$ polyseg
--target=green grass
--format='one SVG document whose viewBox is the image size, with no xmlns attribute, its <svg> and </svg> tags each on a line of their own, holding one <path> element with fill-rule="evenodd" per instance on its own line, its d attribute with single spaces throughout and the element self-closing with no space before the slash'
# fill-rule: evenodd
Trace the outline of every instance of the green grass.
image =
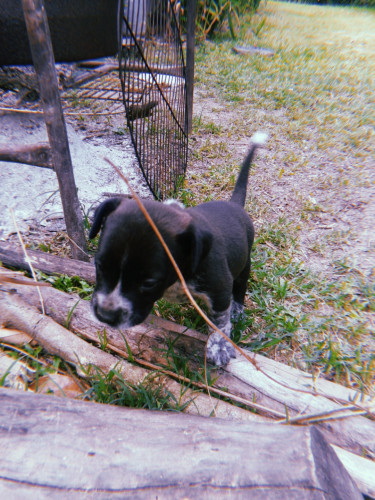
<svg viewBox="0 0 375 500">
<path fill-rule="evenodd" d="M 375 10 L 267 2 L 254 17 L 242 17 L 238 45 L 255 45 L 275 50 L 273 57 L 239 55 L 232 51 L 233 43 L 228 32 L 198 47 L 196 61 L 196 92 L 226 106 L 228 120 L 219 120 L 220 106 L 216 120 L 211 112 L 205 117 L 205 108 L 194 118 L 192 162 L 201 167 L 188 174 L 181 198 L 186 204 L 194 204 L 216 198 L 227 198 L 233 186 L 239 161 L 236 141 L 244 142 L 255 130 L 269 130 L 271 151 L 267 157 L 269 167 L 263 172 L 254 171 L 260 194 L 253 188 L 246 206 L 255 221 L 257 236 L 253 253 L 253 263 L 247 299 L 246 319 L 234 329 L 234 338 L 250 349 L 309 370 L 319 371 L 327 378 L 355 387 L 373 390 L 375 378 L 374 285 L 375 269 L 364 274 L 353 262 L 350 250 L 356 235 L 354 230 L 333 225 L 332 230 L 321 233 L 306 247 L 304 237 L 319 224 L 320 218 L 337 214 L 339 199 L 351 201 L 352 189 L 373 189 L 375 181 L 369 160 L 375 156 L 375 18 Z M 295 184 L 294 205 L 290 208 L 272 196 L 269 185 L 277 185 L 278 180 Z M 306 251 L 330 262 L 320 274 L 312 269 Z M 305 172 L 316 174 L 316 184 L 304 180 Z M 169 316 L 183 323 L 185 318 L 169 309 Z M 187 312 L 188 324 L 194 324 L 194 314 Z M 334 255 L 340 249 L 343 256 L 338 263 Z M 256 28 L 263 19 L 262 28 L 255 34 Z"/>
<path fill-rule="evenodd" d="M 136 385 L 126 381 L 121 373 L 117 370 L 113 369 L 106 373 L 94 366 L 94 372 L 90 377 L 90 387 L 85 394 L 85 399 L 95 400 L 97 402 L 114 405 L 153 410 L 183 411 L 185 407 L 189 405 L 190 401 L 183 404 L 177 400 L 173 394 L 166 390 L 158 383 L 154 383 L 152 376 Z"/>
<path fill-rule="evenodd" d="M 243 37 L 240 43 L 270 48 L 275 51 L 274 57 L 236 55 L 232 50 L 233 42 L 225 38 L 217 43 L 204 44 L 198 49 L 196 78 L 198 85 L 208 85 L 211 91 L 230 102 L 250 105 L 272 111 L 283 109 L 289 121 L 285 131 L 292 140 L 310 140 L 315 128 L 324 128 L 325 134 L 319 134 L 318 146 L 323 148 L 334 145 L 343 151 L 349 149 L 360 157 L 374 151 L 370 142 L 374 137 L 375 73 L 374 36 L 375 15 L 373 10 L 333 7 L 316 6 L 270 2 L 252 20 L 243 18 Z M 255 37 L 251 28 L 265 13 L 267 19 L 259 38 Z M 353 51 L 352 38 L 356 44 Z"/>
<path fill-rule="evenodd" d="M 37 273 L 39 279 L 49 283 L 55 288 L 66 293 L 74 293 L 78 294 L 81 299 L 90 300 L 94 287 L 88 283 L 83 279 L 77 276 L 57 275 L 47 275 L 41 272 Z"/>
</svg>

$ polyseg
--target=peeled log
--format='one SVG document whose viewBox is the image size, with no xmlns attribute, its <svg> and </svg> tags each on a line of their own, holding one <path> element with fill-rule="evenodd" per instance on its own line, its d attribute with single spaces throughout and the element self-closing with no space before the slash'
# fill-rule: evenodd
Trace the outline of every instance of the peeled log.
<svg viewBox="0 0 375 500">
<path fill-rule="evenodd" d="M 150 371 L 107 353 L 86 342 L 70 331 L 56 323 L 49 317 L 41 314 L 32 306 L 28 304 L 14 293 L 0 292 L 0 323 L 11 328 L 16 328 L 28 334 L 50 353 L 58 356 L 66 361 L 75 365 L 84 374 L 83 370 L 90 371 L 90 367 L 95 366 L 106 373 L 115 368 L 121 373 L 126 381 L 136 385 L 142 382 L 150 375 Z M 185 412 L 207 416 L 213 414 L 217 417 L 248 421 L 252 420 L 263 421 L 262 417 L 219 400 L 210 398 L 207 395 L 195 392 L 182 386 L 177 382 L 165 376 L 157 374 L 158 382 L 165 390 L 170 392 L 181 405 L 187 404 Z"/>
<path fill-rule="evenodd" d="M 0 488 L 0 498 L 77 499 L 148 498 L 171 499 L 181 498 L 198 499 L 240 499 L 250 498 L 256 500 L 318 500 L 322 499 L 361 500 L 362 496 L 334 452 L 317 429 L 310 427 L 297 427 L 224 421 L 166 412 L 154 412 L 115 407 L 0 389 L 0 428 L 4 429 L 1 442 L 2 450 Z"/>
<path fill-rule="evenodd" d="M 261 368 L 275 379 L 298 390 L 288 389 L 270 379 L 245 359 L 238 358 L 230 363 L 225 371 L 220 371 L 216 386 L 220 387 L 225 386 L 229 392 L 233 393 L 283 412 L 285 406 L 289 408 L 290 417 L 301 412 L 305 414 L 338 409 L 344 406 L 331 400 L 336 396 L 338 400 L 346 399 L 348 405 L 354 399 L 355 391 L 322 380 L 315 383 L 319 393 L 326 394 L 330 397 L 307 394 L 301 391 L 312 390 L 313 381 L 310 375 L 258 355 L 253 358 Z M 176 340 L 175 344 L 176 351 L 188 359 L 197 354 L 203 355 L 206 336 L 168 321 L 150 317 L 147 322 L 122 332 L 109 327 L 105 328 L 109 346 L 114 346 L 126 353 L 125 337 L 134 356 L 155 362 L 163 361 L 160 349 L 168 336 Z M 319 424 L 320 428 L 330 442 L 360 455 L 367 449 L 370 455 L 375 453 L 375 422 L 362 416 L 352 416 L 344 419 L 328 420 Z M 97 322 L 92 316 L 89 302 L 80 300 L 71 315 L 69 327 L 81 335 L 94 340 L 98 340 L 98 331 L 103 335 L 103 325 Z M 45 286 L 41 291 L 47 312 L 55 321 L 65 323 L 69 313 L 77 303 L 77 296 L 68 295 Z M 33 287 L 17 286 L 17 294 L 29 303 L 40 307 L 37 291 Z M 364 397 L 362 404 L 371 404 L 370 397 Z"/>
</svg>

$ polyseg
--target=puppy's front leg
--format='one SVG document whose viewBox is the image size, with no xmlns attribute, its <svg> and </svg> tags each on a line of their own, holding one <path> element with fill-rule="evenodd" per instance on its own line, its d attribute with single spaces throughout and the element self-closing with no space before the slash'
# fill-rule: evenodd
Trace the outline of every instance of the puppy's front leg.
<svg viewBox="0 0 375 500">
<path fill-rule="evenodd" d="M 207 359 L 209 361 L 217 366 L 227 365 L 231 358 L 235 358 L 236 356 L 234 347 L 219 333 L 213 330 L 207 342 Z M 230 338 L 232 325 L 231 322 L 231 306 L 228 309 L 222 312 L 211 312 L 211 320 L 226 336 Z"/>
</svg>

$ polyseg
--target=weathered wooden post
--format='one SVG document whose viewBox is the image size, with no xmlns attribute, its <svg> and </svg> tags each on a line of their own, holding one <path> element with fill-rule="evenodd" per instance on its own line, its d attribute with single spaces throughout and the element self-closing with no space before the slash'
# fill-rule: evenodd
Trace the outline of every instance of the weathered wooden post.
<svg viewBox="0 0 375 500">
<path fill-rule="evenodd" d="M 71 241 L 72 256 L 77 259 L 88 260 L 85 253 L 86 247 L 83 224 L 83 219 L 77 194 L 64 118 L 60 98 L 55 68 L 55 62 L 46 13 L 43 0 L 21 0 L 28 34 L 31 53 L 40 88 L 40 93 L 51 150 L 53 164 L 58 180 L 64 215 L 68 235 Z"/>
<path fill-rule="evenodd" d="M 192 130 L 193 104 L 194 80 L 194 62 L 195 40 L 195 28 L 196 6 L 196 0 L 187 0 L 187 42 L 186 65 L 186 79 L 187 101 L 187 133 L 190 134 Z"/>
</svg>

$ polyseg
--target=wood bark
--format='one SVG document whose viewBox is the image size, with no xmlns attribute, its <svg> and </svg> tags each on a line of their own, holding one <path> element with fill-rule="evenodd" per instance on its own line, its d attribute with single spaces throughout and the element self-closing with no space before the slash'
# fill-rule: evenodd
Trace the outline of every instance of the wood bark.
<svg viewBox="0 0 375 500">
<path fill-rule="evenodd" d="M 178 498 L 263 499 L 322 499 L 359 500 L 363 497 L 318 429 L 260 424 L 238 423 L 171 413 L 128 409 L 0 389 L 0 427 L 2 431 L 2 446 L 0 492 L 2 498 L 64 498 L 139 498 L 174 499 Z"/>
<path fill-rule="evenodd" d="M 86 253 L 86 244 L 83 225 L 83 219 L 77 194 L 67 135 L 60 98 L 55 68 L 55 63 L 46 12 L 44 7 L 43 0 L 22 0 L 23 9 L 32 57 L 39 84 L 41 98 L 54 167 L 58 180 L 67 231 L 70 237 L 76 245 L 71 244 L 72 256 L 83 261 L 87 260 Z"/>
<path fill-rule="evenodd" d="M 225 370 L 218 371 L 215 386 L 219 388 L 225 387 L 227 391 L 264 406 L 278 411 L 286 416 L 285 408 L 288 408 L 290 419 L 299 414 L 307 415 L 340 410 L 353 403 L 358 395 L 354 391 L 320 379 L 315 381 L 308 374 L 260 356 L 256 355 L 254 359 L 259 369 L 246 360 L 239 357 L 231 362 Z M 88 301 L 81 301 L 75 296 L 69 296 L 52 288 L 44 287 L 41 291 L 43 297 L 46 313 L 58 323 L 65 324 L 69 311 L 73 311 L 70 317 L 69 328 L 83 337 L 97 342 L 104 338 L 104 329 L 109 348 L 126 356 L 128 347 L 136 358 L 154 363 L 165 363 L 165 356 L 161 350 L 166 346 L 168 337 L 177 353 L 186 359 L 192 359 L 197 356 L 203 356 L 206 336 L 198 332 L 159 318 L 149 317 L 145 323 L 121 332 L 99 323 L 93 318 Z M 330 442 L 360 455 L 367 449 L 371 457 L 375 453 L 375 422 L 362 416 L 345 417 L 319 422 L 319 426 Z M 16 290 L 19 297 L 34 307 L 40 307 L 39 298 L 34 287 L 12 286 Z M 363 396 L 362 402 L 364 406 L 374 404 L 369 397 Z M 267 377 L 264 372 L 272 378 Z"/>
<path fill-rule="evenodd" d="M 52 161 L 50 148 L 48 144 L 40 143 L 41 144 L 16 146 L 12 145 L 0 146 L 0 161 L 14 162 L 53 169 L 53 165 Z"/>
<path fill-rule="evenodd" d="M 346 417 L 342 419 L 340 412 L 346 406 L 356 408 L 351 403 L 358 395 L 355 391 L 343 390 L 339 385 L 337 396 L 331 386 L 319 380 L 314 382 L 311 375 L 278 363 L 276 368 L 276 363 L 259 356 L 254 356 L 254 360 L 257 364 L 257 368 L 246 360 L 239 358 L 230 363 L 225 370 L 233 377 L 246 382 L 250 388 L 283 404 L 290 409 L 291 423 L 293 423 L 293 412 L 307 416 L 316 414 L 321 416 L 325 413 L 328 418 L 330 412 L 337 412 L 336 418 L 331 419 L 319 418 L 314 421 L 319 421 L 319 427 L 326 436 L 330 443 L 346 448 L 360 455 L 367 450 L 372 457 L 375 453 L 375 422 L 362 416 L 355 416 L 349 417 L 350 412 L 346 412 Z M 369 397 L 364 396 L 365 404 L 373 413 L 374 405 L 374 400 Z M 346 397 L 341 397 L 345 391 Z M 334 401 L 341 400 L 340 404 Z M 273 365 L 271 370 L 269 365 Z"/>
<path fill-rule="evenodd" d="M 67 259 L 43 252 L 39 251 L 35 251 L 28 249 L 27 253 L 34 268 L 48 274 L 65 274 L 69 276 L 79 276 L 84 279 L 89 283 L 95 283 L 95 268 L 93 264 L 74 259 Z M 30 266 L 26 261 L 25 256 L 21 248 L 16 246 L 12 243 L 6 242 L 0 242 L 0 262 L 8 266 L 30 271 Z"/>
<path fill-rule="evenodd" d="M 88 343 L 70 331 L 53 321 L 50 317 L 40 314 L 35 308 L 24 301 L 14 293 L 5 293 L 0 291 L 0 322 L 3 326 L 20 330 L 29 335 L 50 353 L 58 356 L 70 363 L 74 364 L 82 375 L 87 377 L 94 365 L 103 372 L 108 373 L 111 369 L 115 369 L 121 373 L 126 381 L 135 385 L 139 384 L 152 375 L 155 384 L 162 385 L 165 390 L 170 392 L 181 405 L 186 405 L 186 413 L 197 414 L 207 416 L 213 415 L 223 418 L 230 418 L 238 420 L 263 420 L 262 417 L 222 401 L 212 399 L 207 395 L 195 392 L 160 373 L 154 374 L 147 370 L 101 350 Z"/>
</svg>

